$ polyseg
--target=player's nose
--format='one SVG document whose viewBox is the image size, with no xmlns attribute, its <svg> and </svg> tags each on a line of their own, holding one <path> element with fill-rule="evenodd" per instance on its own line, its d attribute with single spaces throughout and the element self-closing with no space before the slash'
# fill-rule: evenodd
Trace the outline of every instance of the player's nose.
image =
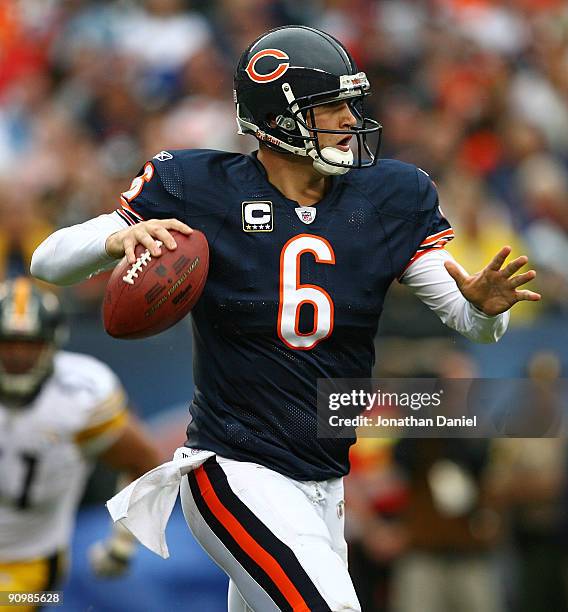
<svg viewBox="0 0 568 612">
<path fill-rule="evenodd" d="M 349 129 L 353 127 L 357 124 L 357 119 L 353 113 L 348 103 L 346 101 L 341 108 L 341 123 L 340 125 L 341 129 Z"/>
</svg>

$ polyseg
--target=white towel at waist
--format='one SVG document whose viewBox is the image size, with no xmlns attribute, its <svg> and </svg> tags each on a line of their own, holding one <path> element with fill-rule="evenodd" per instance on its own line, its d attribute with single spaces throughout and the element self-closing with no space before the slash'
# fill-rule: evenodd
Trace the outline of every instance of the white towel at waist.
<svg viewBox="0 0 568 612">
<path fill-rule="evenodd" d="M 202 465 L 214 452 L 198 450 L 181 447 L 175 451 L 173 460 L 159 466 L 143 475 L 107 501 L 106 506 L 114 522 L 118 522 L 125 527 L 147 548 L 164 558 L 169 558 L 169 553 L 165 536 L 165 529 L 178 495 L 181 479 L 187 474 Z"/>
</svg>

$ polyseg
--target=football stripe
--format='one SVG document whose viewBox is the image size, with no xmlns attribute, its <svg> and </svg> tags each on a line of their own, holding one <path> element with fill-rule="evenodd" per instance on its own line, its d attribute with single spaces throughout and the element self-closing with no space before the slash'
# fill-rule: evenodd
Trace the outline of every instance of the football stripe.
<svg viewBox="0 0 568 612">
<path fill-rule="evenodd" d="M 450 240 L 454 238 L 454 233 L 452 228 L 437 233 L 427 237 L 421 244 L 420 246 L 427 246 L 433 243 L 442 238 L 447 238 L 445 239 Z"/>
<path fill-rule="evenodd" d="M 25 317 L 28 312 L 28 307 L 32 290 L 32 286 L 30 280 L 21 276 L 14 281 L 13 290 L 13 315 L 17 318 L 21 319 Z"/>
<path fill-rule="evenodd" d="M 419 253 L 425 250 L 429 250 L 433 248 L 442 248 L 452 239 L 441 239 L 433 243 L 423 246 L 422 245 L 418 248 L 416 253 Z"/>
<path fill-rule="evenodd" d="M 418 250 L 405 267 L 401 274 L 399 275 L 398 280 L 400 281 L 402 277 L 408 268 L 418 259 L 427 253 L 444 248 L 448 240 L 442 241 L 440 243 L 428 248 L 420 249 Z"/>
<path fill-rule="evenodd" d="M 142 216 L 138 213 L 127 203 L 126 199 L 122 196 L 120 198 L 122 207 L 125 211 L 131 214 L 137 219 L 140 221 L 144 220 Z"/>
<path fill-rule="evenodd" d="M 438 236 L 444 235 L 449 232 L 453 232 L 453 228 L 451 227 L 449 227 L 445 229 L 430 235 L 425 238 L 425 241 Z"/>
<path fill-rule="evenodd" d="M 329 607 L 291 549 L 279 539 L 275 535 L 232 490 L 224 471 L 214 457 L 203 466 L 220 500 L 254 538 L 277 561 L 307 604 L 309 610 L 328 611 Z"/>
<path fill-rule="evenodd" d="M 138 221 L 133 219 L 129 216 L 125 210 L 121 209 L 116 209 L 116 211 L 120 216 L 129 226 L 135 225 L 139 222 Z"/>
<path fill-rule="evenodd" d="M 283 595 L 263 568 L 251 559 L 240 546 L 223 524 L 212 511 L 206 502 L 201 491 L 197 480 L 196 472 L 203 468 L 199 468 L 188 475 L 188 480 L 192 495 L 198 510 L 206 523 L 233 556 L 248 573 L 266 592 L 272 599 L 281 611 L 288 612 L 292 612 L 292 609 Z"/>
<path fill-rule="evenodd" d="M 233 491 L 222 468 L 214 458 L 209 460 L 194 475 L 204 501 L 222 527 L 222 537 L 217 534 L 244 567 L 259 583 L 282 609 L 299 610 L 326 610 L 330 609 L 291 549 L 274 535 L 270 530 Z"/>
<path fill-rule="evenodd" d="M 86 428 L 76 433 L 74 438 L 76 443 L 80 445 L 89 442 L 98 437 L 123 428 L 126 425 L 128 417 L 126 410 L 122 411 L 106 421 L 97 425 Z"/>
</svg>

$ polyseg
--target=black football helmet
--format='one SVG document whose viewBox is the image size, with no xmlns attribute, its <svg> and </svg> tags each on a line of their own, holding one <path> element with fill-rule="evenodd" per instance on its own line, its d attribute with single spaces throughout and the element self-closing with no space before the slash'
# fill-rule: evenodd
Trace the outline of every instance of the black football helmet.
<svg viewBox="0 0 568 612">
<path fill-rule="evenodd" d="M 54 294 L 40 291 L 35 287 L 30 279 L 21 277 L 0 284 L 0 396 L 9 403 L 21 404 L 32 399 L 53 370 L 53 360 L 56 349 L 63 341 L 67 331 L 58 299 Z"/>
<path fill-rule="evenodd" d="M 362 107 L 363 98 L 370 94 L 370 85 L 365 73 L 358 71 L 354 61 L 343 45 L 330 35 L 313 28 L 302 26 L 286 26 L 271 30 L 253 42 L 242 54 L 234 78 L 234 93 L 239 134 L 253 134 L 259 141 L 280 152 L 312 157 L 315 168 L 324 175 L 345 173 L 352 168 L 367 168 L 377 163 L 382 127 L 377 121 L 363 116 Z M 317 127 L 314 112 L 317 106 L 346 99 L 358 124 L 346 130 L 330 130 Z M 345 152 L 333 147 L 320 148 L 318 137 L 319 133 L 330 133 L 342 136 L 354 136 L 356 140 L 356 157 L 352 151 Z M 367 138 L 372 135 L 377 139 L 373 147 Z"/>
</svg>

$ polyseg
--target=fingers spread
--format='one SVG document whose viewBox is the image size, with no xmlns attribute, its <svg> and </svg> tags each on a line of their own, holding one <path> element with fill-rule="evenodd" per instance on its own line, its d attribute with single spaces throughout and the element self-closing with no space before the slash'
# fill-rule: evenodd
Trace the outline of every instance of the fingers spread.
<svg viewBox="0 0 568 612">
<path fill-rule="evenodd" d="M 492 270 L 497 271 L 501 269 L 501 267 L 512 250 L 510 246 L 505 246 L 498 252 L 488 265 L 487 267 Z"/>
<path fill-rule="evenodd" d="M 510 262 L 502 271 L 502 274 L 507 278 L 511 276 L 523 267 L 528 261 L 528 257 L 523 255 Z"/>
<path fill-rule="evenodd" d="M 516 276 L 510 280 L 510 287 L 515 288 L 520 286 L 532 280 L 536 277 L 536 273 L 533 269 L 529 271 L 524 273 Z"/>
</svg>

